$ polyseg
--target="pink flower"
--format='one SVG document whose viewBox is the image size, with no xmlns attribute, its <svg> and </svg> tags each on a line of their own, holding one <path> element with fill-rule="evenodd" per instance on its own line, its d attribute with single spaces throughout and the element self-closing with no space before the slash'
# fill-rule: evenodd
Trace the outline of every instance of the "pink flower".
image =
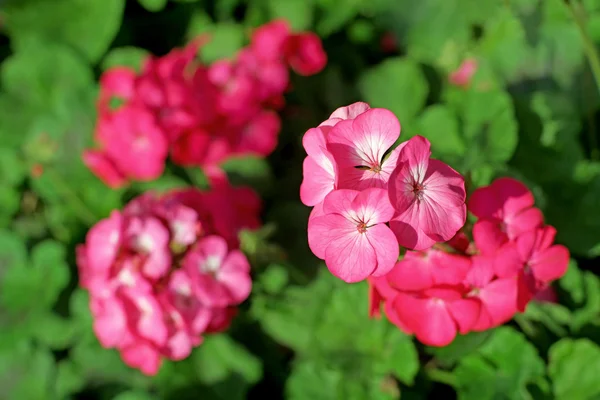
<svg viewBox="0 0 600 400">
<path fill-rule="evenodd" d="M 398 138 L 400 134 L 400 125 L 394 114 L 387 109 L 370 109 L 359 115 L 354 119 L 342 120 L 333 127 L 327 136 L 327 147 L 338 166 L 338 188 L 343 189 L 350 189 L 361 190 L 371 187 L 387 188 L 387 183 L 391 174 L 395 167 L 399 152 L 398 149 L 391 152 L 387 158 L 384 157 Z"/>
<path fill-rule="evenodd" d="M 442 287 L 429 289 L 417 294 L 411 294 L 399 291 L 394 299 L 393 308 L 399 320 L 411 329 L 419 341 L 429 346 L 446 346 L 452 342 L 460 330 L 466 331 L 465 327 L 470 326 L 473 320 L 456 317 L 453 305 L 462 299 L 463 291 L 460 286 L 444 286 Z M 472 313 L 465 313 L 470 317 L 475 318 L 476 314 Z"/>
<path fill-rule="evenodd" d="M 261 156 L 266 156 L 270 154 L 274 151 L 277 144 L 277 138 L 281 127 L 281 123 L 277 114 L 271 111 L 261 111 L 252 118 L 241 130 L 237 138 L 237 145 L 234 151 L 238 154 L 249 154 Z"/>
<path fill-rule="evenodd" d="M 199 241 L 196 247 L 186 257 L 184 261 L 184 268 L 195 281 L 195 291 L 199 299 L 204 303 L 214 307 L 223 307 L 240 304 L 247 298 L 251 291 L 250 267 L 246 257 L 238 250 L 228 251 L 227 242 L 219 236 L 207 236 Z"/>
<path fill-rule="evenodd" d="M 552 286 L 548 285 L 546 287 L 539 290 L 534 297 L 534 300 L 540 302 L 556 303 L 556 305 L 559 301 L 558 296 L 555 290 Z"/>
<path fill-rule="evenodd" d="M 100 79 L 100 92 L 98 100 L 98 106 L 100 113 L 112 113 L 115 109 L 115 104 L 111 104 L 115 100 L 119 100 L 124 103 L 134 98 L 136 77 L 135 71 L 126 67 L 114 67 L 103 73 Z"/>
<path fill-rule="evenodd" d="M 518 311 L 524 311 L 527 304 L 535 295 L 539 291 L 545 289 L 548 284 L 564 275 L 567 270 L 570 254 L 565 246 L 553 244 L 556 231 L 554 227 L 546 226 L 529 232 L 521 234 L 514 242 L 508 242 L 499 250 L 496 258 L 495 271 L 499 277 L 518 277 L 519 286 L 518 291 Z"/>
<path fill-rule="evenodd" d="M 122 172 L 118 170 L 116 166 L 113 162 L 103 151 L 95 150 L 85 150 L 83 153 L 82 158 L 85 165 L 100 179 L 110 188 L 115 189 L 122 187 L 126 184 L 127 179 Z"/>
<path fill-rule="evenodd" d="M 168 150 L 167 143 L 164 133 L 156 124 L 155 118 L 149 112 L 142 108 L 132 106 L 128 106 L 121 109 L 109 117 L 101 118 L 97 129 L 98 140 L 102 145 L 107 156 L 124 175 L 130 178 L 140 180 L 150 180 L 158 178 L 162 174 Z"/>
<path fill-rule="evenodd" d="M 535 229 L 543 224 L 543 217 L 540 210 L 534 207 L 534 198 L 531 192 L 520 182 L 511 178 L 501 178 L 496 180 L 489 186 L 479 188 L 473 192 L 468 203 L 469 211 L 479 218 L 473 229 L 473 236 L 479 250 L 484 254 L 493 254 L 505 243 L 516 238 L 521 234 Z"/>
<path fill-rule="evenodd" d="M 449 75 L 449 79 L 450 83 L 456 86 L 465 87 L 469 85 L 473 76 L 478 68 L 478 62 L 474 59 L 465 59 L 462 63 L 457 70 L 453 72 Z"/>
<path fill-rule="evenodd" d="M 146 219 L 134 218 L 130 221 L 126 232 L 131 248 L 144 257 L 142 268 L 143 273 L 148 277 L 157 279 L 163 276 L 169 269 L 171 265 L 171 258 L 169 248 L 169 243 L 170 237 L 168 229 L 156 218 L 149 217 Z"/>
<path fill-rule="evenodd" d="M 389 180 L 389 195 L 396 212 L 393 218 L 390 222 L 390 226 L 397 238 L 400 245 L 411 249 L 422 250 L 430 247 L 437 242 L 442 242 L 451 239 L 464 224 L 466 220 L 466 210 L 465 201 L 466 195 L 463 177 L 449 166 L 435 159 L 430 159 L 430 144 L 428 140 L 420 136 L 414 136 L 402 148 L 397 161 L 397 166 Z"/>
<path fill-rule="evenodd" d="M 392 232 L 385 224 L 393 216 L 393 209 L 390 204 L 385 189 L 372 188 L 361 192 L 344 189 L 333 191 L 325 197 L 323 205 L 324 216 L 314 217 L 309 221 L 308 232 L 308 240 L 310 248 L 317 257 L 325 260 L 327 266 L 333 275 L 347 282 L 357 282 L 365 279 L 371 275 L 379 276 L 388 272 L 394 265 L 399 255 L 399 248 Z"/>
<path fill-rule="evenodd" d="M 205 236 L 207 232 L 214 232 L 213 221 L 205 219 L 204 199 L 207 194 L 194 189 L 159 195 L 149 192 L 134 199 L 120 212 L 116 211 L 92 228 L 86 238 L 86 243 L 77 247 L 76 254 L 81 286 L 89 290 L 94 332 L 103 347 L 117 348 L 126 364 L 148 375 L 156 374 L 164 358 L 179 360 L 186 358 L 203 340 L 203 334 L 223 331 L 228 327 L 236 312 L 236 306 L 248 297 L 251 289 L 250 267 L 244 255 L 233 245 L 228 248 L 226 239 L 217 235 Z M 229 187 L 224 177 L 212 176 L 215 187 L 233 189 L 234 195 L 223 196 L 231 202 L 220 202 L 214 213 L 228 213 L 227 207 L 237 206 L 249 212 L 256 206 L 251 199 L 236 195 L 235 191 L 247 189 Z M 238 231 L 233 227 L 230 235 L 237 235 Z M 231 201 L 237 196 L 240 204 Z M 241 223 L 229 219 L 230 224 Z"/>
<path fill-rule="evenodd" d="M 387 275 L 394 283 L 395 287 L 400 290 L 411 291 L 416 291 L 425 289 L 444 284 L 455 285 L 463 282 L 471 266 L 471 260 L 467 257 L 448 253 L 438 250 L 429 249 L 425 252 L 417 252 L 407 251 L 403 259 L 397 263 L 395 267 Z"/>
<path fill-rule="evenodd" d="M 472 259 L 473 265 L 467 276 L 466 281 L 470 291 L 465 302 L 476 301 L 478 317 L 475 324 L 469 329 L 475 331 L 483 331 L 502 324 L 510 320 L 517 310 L 517 284 L 516 280 L 511 278 L 499 279 L 494 279 L 494 261 L 491 257 L 475 256 Z M 473 312 L 472 303 L 466 307 L 462 305 L 461 311 L 466 313 Z M 457 307 L 454 308 L 456 313 Z"/>
<path fill-rule="evenodd" d="M 323 128 L 312 128 L 307 131 L 303 138 L 303 145 L 308 155 L 305 159 L 303 165 L 303 180 L 300 189 L 300 197 L 302 202 L 306 205 L 313 206 L 323 201 L 326 195 L 336 188 L 337 166 L 331 154 L 326 148 L 326 140 Z"/>
<path fill-rule="evenodd" d="M 327 55 L 324 50 L 320 39 L 315 33 L 308 32 L 304 33 L 290 35 L 285 43 L 284 54 L 287 62 L 295 72 L 301 75 L 306 76 L 317 74 L 324 68 L 327 63 Z"/>
<path fill-rule="evenodd" d="M 266 61 L 280 60 L 283 56 L 284 47 L 288 38 L 292 32 L 287 21 L 283 19 L 276 19 L 255 29 L 252 34 L 251 39 L 251 44 L 250 48 L 261 60 Z"/>
</svg>

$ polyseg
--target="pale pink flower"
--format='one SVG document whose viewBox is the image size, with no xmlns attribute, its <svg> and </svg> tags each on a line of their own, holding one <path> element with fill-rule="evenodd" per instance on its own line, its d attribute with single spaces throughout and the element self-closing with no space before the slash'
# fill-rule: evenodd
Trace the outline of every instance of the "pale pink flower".
<svg viewBox="0 0 600 400">
<path fill-rule="evenodd" d="M 428 140 L 420 136 L 415 136 L 405 143 L 399 155 L 397 166 L 389 180 L 389 193 L 391 202 L 395 209 L 396 213 L 389 225 L 396 235 L 400 245 L 415 250 L 422 250 L 430 247 L 437 242 L 443 242 L 451 239 L 464 224 L 466 220 L 466 209 L 465 202 L 466 194 L 463 177 L 449 166 L 435 159 L 430 159 L 430 144 Z"/>
<path fill-rule="evenodd" d="M 387 188 L 387 183 L 392 172 L 395 168 L 399 152 L 399 148 L 391 152 L 391 148 L 400 135 L 400 124 L 394 114 L 390 110 L 374 108 L 370 109 L 359 115 L 354 119 L 342 120 L 333 127 L 327 136 L 327 147 L 338 166 L 338 175 L 337 186 L 341 189 L 350 189 L 361 190 L 371 187 Z M 390 151 L 388 157 L 383 158 Z"/>
<path fill-rule="evenodd" d="M 385 274 L 393 267 L 399 256 L 399 248 L 392 232 L 385 224 L 394 214 L 385 189 L 371 188 L 361 192 L 347 189 L 334 190 L 324 198 L 323 209 L 324 215 L 309 219 L 308 240 L 310 248 L 317 257 L 324 260 L 332 274 L 347 282 L 357 282 L 365 279 L 371 275 L 379 276 Z"/>
<path fill-rule="evenodd" d="M 467 87 L 470 83 L 474 74 L 477 70 L 478 66 L 477 60 L 470 58 L 463 61 L 459 67 L 453 72 L 449 75 L 449 79 L 450 83 L 456 86 L 463 87 Z"/>
<path fill-rule="evenodd" d="M 356 102 L 347 106 L 341 107 L 337 109 L 330 115 L 328 119 L 321 123 L 319 126 L 320 127 L 326 126 L 331 127 L 335 126 L 337 123 L 343 120 L 355 119 L 359 115 L 369 110 L 370 108 L 369 104 L 362 102 Z"/>
</svg>

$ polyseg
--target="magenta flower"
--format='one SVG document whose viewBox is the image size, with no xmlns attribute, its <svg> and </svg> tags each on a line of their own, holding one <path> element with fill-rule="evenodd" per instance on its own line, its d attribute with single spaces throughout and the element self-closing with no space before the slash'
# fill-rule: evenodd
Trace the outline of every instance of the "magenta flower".
<svg viewBox="0 0 600 400">
<path fill-rule="evenodd" d="M 543 217 L 541 211 L 534 207 L 534 196 L 523 183 L 511 178 L 501 178 L 496 180 L 489 186 L 479 188 L 473 192 L 468 203 L 469 211 L 479 218 L 473 229 L 473 236 L 479 250 L 484 254 L 492 255 L 505 243 L 516 239 L 520 234 L 534 230 L 543 225 Z"/>
<path fill-rule="evenodd" d="M 194 250 L 188 253 L 183 262 L 184 268 L 194 281 L 194 290 L 198 298 L 206 305 L 220 307 L 239 304 L 249 296 L 251 289 L 251 280 L 249 275 L 250 267 L 246 257 L 238 250 L 228 251 L 227 241 L 218 236 L 207 236 L 199 241 Z"/>
<path fill-rule="evenodd" d="M 354 119 L 343 120 L 335 124 L 327 136 L 327 147 L 338 166 L 338 177 L 337 184 L 339 189 L 348 189 L 361 190 L 372 187 L 387 188 L 387 183 L 392 172 L 395 168 L 399 153 L 398 149 L 392 151 L 386 159 L 384 157 L 399 137 L 401 128 L 398 120 L 390 110 L 374 108 L 370 109 L 359 115 Z"/>
<path fill-rule="evenodd" d="M 129 243 L 132 249 L 143 256 L 141 271 L 149 278 L 157 279 L 165 275 L 169 268 L 171 263 L 171 258 L 169 246 L 170 240 L 170 235 L 169 230 L 165 227 L 161 221 L 156 218 L 149 217 L 145 219 L 134 217 L 129 222 L 126 233 Z"/>
<path fill-rule="evenodd" d="M 407 251 L 405 255 L 388 274 L 389 279 L 394 280 L 394 285 L 398 290 L 415 291 L 430 288 L 436 285 L 441 285 L 445 284 L 454 285 L 462 283 L 471 267 L 471 261 L 468 257 L 456 254 L 452 254 L 437 250 L 430 249 L 424 252 L 419 252 Z"/>
<path fill-rule="evenodd" d="M 566 273 L 570 256 L 567 248 L 561 245 L 553 244 L 557 230 L 551 226 L 546 226 L 520 235 L 514 242 L 508 242 L 500 248 L 496 256 L 495 271 L 499 277 L 518 277 L 518 296 L 517 303 L 519 311 L 524 311 L 528 302 L 540 291 L 546 288 L 549 283 L 561 277 Z"/>
<path fill-rule="evenodd" d="M 307 76 L 313 75 L 318 73 L 324 68 L 327 63 L 327 55 L 322 46 L 319 36 L 311 32 L 295 34 L 289 36 L 286 41 L 284 51 L 286 61 L 294 71 L 300 75 Z"/>
<path fill-rule="evenodd" d="M 308 229 L 308 240 L 310 248 L 317 257 L 324 260 L 332 274 L 347 282 L 357 282 L 363 280 L 372 275 L 378 276 L 386 273 L 393 267 L 399 256 L 399 248 L 392 232 L 385 224 L 392 216 L 394 212 L 385 190 L 372 187 L 361 192 L 352 190 L 344 189 L 333 191 L 324 198 L 323 211 L 324 215 L 315 217 L 310 219 Z"/>
<path fill-rule="evenodd" d="M 415 136 L 405 143 L 400 152 L 397 162 L 397 166 L 389 180 L 389 197 L 397 213 L 390 222 L 390 227 L 394 232 L 400 245 L 411 249 L 422 250 L 430 247 L 437 242 L 442 242 L 451 239 L 464 224 L 466 220 L 466 208 L 465 204 L 466 194 L 463 177 L 449 166 L 435 159 L 430 159 L 430 144 L 428 140 L 420 136 Z"/>
<path fill-rule="evenodd" d="M 477 70 L 478 66 L 477 60 L 470 58 L 463 61 L 459 67 L 453 72 L 449 75 L 449 79 L 450 83 L 456 86 L 463 87 L 467 87 L 470 83 L 474 74 Z"/>
</svg>

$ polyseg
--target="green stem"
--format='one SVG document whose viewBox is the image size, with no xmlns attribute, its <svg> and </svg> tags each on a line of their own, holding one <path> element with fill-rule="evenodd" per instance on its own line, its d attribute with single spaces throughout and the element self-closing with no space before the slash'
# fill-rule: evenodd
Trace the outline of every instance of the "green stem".
<svg viewBox="0 0 600 400">
<path fill-rule="evenodd" d="M 524 333 L 529 337 L 535 337 L 537 333 L 537 330 L 531 322 L 524 315 L 520 314 L 516 314 L 514 317 L 515 322 L 516 322 Z"/>
<path fill-rule="evenodd" d="M 600 95 L 600 57 L 594 43 L 586 31 L 586 26 L 583 11 L 580 5 L 571 0 L 568 0 L 567 5 L 582 37 L 584 47 L 584 51 L 588 60 L 596 85 L 597 89 Z M 589 138 L 591 151 L 591 160 L 598 160 L 600 153 L 598 147 L 598 142 L 595 130 L 590 130 Z"/>
<path fill-rule="evenodd" d="M 97 222 L 98 218 L 66 183 L 60 175 L 49 169 L 45 169 L 44 173 L 55 188 L 71 206 L 78 218 L 88 226 L 92 226 Z"/>
<path fill-rule="evenodd" d="M 456 378 L 455 375 L 450 372 L 439 369 L 433 368 L 425 368 L 425 372 L 427 376 L 430 380 L 450 386 L 455 388 L 459 385 Z"/>
</svg>

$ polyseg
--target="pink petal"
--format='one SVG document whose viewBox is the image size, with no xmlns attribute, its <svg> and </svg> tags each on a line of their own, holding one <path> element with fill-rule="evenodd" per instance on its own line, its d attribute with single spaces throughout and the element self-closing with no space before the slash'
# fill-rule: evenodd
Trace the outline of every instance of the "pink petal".
<svg viewBox="0 0 600 400">
<path fill-rule="evenodd" d="M 374 249 L 367 238 L 368 234 L 361 234 L 355 229 L 345 231 L 339 230 L 335 231 L 325 251 L 325 261 L 328 268 L 333 275 L 348 283 L 352 283 L 361 281 L 365 279 L 373 273 L 377 267 L 377 256 Z M 381 257 L 388 257 L 390 253 L 386 253 Z"/>
<path fill-rule="evenodd" d="M 374 250 L 377 261 L 377 267 L 373 274 L 375 276 L 381 276 L 386 274 L 393 268 L 399 257 L 399 247 L 395 236 L 388 226 L 380 224 L 368 228 L 366 234 L 368 241 Z"/>
<path fill-rule="evenodd" d="M 570 256 L 568 249 L 561 245 L 554 245 L 537 254 L 530 262 L 535 279 L 544 283 L 548 283 L 561 277 L 566 273 Z"/>
<path fill-rule="evenodd" d="M 490 220 L 480 219 L 473 225 L 473 238 L 476 245 L 481 254 L 488 255 L 494 255 L 501 246 L 508 241 L 508 236 L 500 228 L 498 223 Z"/>
<path fill-rule="evenodd" d="M 482 310 L 482 304 L 480 300 L 475 298 L 467 298 L 449 302 L 448 306 L 451 316 L 456 321 L 460 333 L 464 335 L 465 334 L 472 330 L 480 318 Z"/>
<path fill-rule="evenodd" d="M 116 298 L 109 298 L 101 300 L 97 304 L 97 311 L 93 312 L 94 316 L 94 320 L 93 329 L 101 345 L 106 348 L 111 348 L 119 346 L 127 332 L 127 318 L 124 311 L 123 306 Z"/>
<path fill-rule="evenodd" d="M 514 278 L 524 266 L 524 262 L 518 251 L 515 242 L 508 242 L 500 248 L 494 258 L 494 266 L 495 274 L 500 278 Z"/>
<path fill-rule="evenodd" d="M 513 278 L 499 279 L 495 280 L 480 290 L 478 296 L 481 300 L 484 306 L 489 313 L 492 319 L 492 326 L 498 326 L 510 320 L 517 311 L 517 280 Z"/>
<path fill-rule="evenodd" d="M 354 207 L 354 201 L 360 193 L 359 191 L 347 189 L 339 189 L 334 191 L 333 191 L 326 196 L 323 202 L 323 212 L 326 214 L 336 214 L 341 215 L 349 219 L 353 219 L 357 217 L 357 213 Z"/>
<path fill-rule="evenodd" d="M 239 304 L 248 298 L 252 287 L 252 281 L 250 275 L 250 266 L 247 259 L 241 251 L 238 250 L 234 250 L 229 253 L 217 275 L 219 281 L 224 283 L 226 286 L 233 304 Z"/>
<path fill-rule="evenodd" d="M 397 118 L 391 111 L 384 109 L 370 109 L 351 120 L 342 121 L 333 127 L 327 138 L 328 148 L 336 161 L 341 167 L 367 166 L 372 167 L 380 165 L 384 154 L 395 142 L 400 134 L 400 125 Z"/>
<path fill-rule="evenodd" d="M 308 243 L 311 250 L 318 258 L 325 259 L 327 249 L 333 240 L 341 236 L 348 234 L 358 234 L 357 227 L 353 223 L 343 216 L 335 214 L 327 214 L 327 215 L 311 218 L 308 223 Z"/>
<path fill-rule="evenodd" d="M 472 266 L 467 275 L 465 281 L 467 284 L 476 288 L 482 288 L 486 286 L 491 281 L 494 276 L 495 271 L 494 266 L 495 259 L 493 257 L 478 255 L 474 255 L 476 256 L 472 256 Z"/>
<path fill-rule="evenodd" d="M 333 191 L 335 188 L 335 168 L 333 163 L 328 160 L 329 164 L 329 168 L 324 168 L 320 165 L 311 157 L 306 157 L 303 163 L 303 180 L 300 189 L 300 196 L 302 203 L 308 206 L 313 206 L 323 201 L 326 195 Z"/>
<path fill-rule="evenodd" d="M 387 278 L 393 285 L 397 289 L 405 291 L 416 291 L 434 286 L 434 282 L 430 264 L 420 257 L 409 257 L 405 256 L 402 260 L 398 261 L 393 269 L 388 273 Z"/>
<path fill-rule="evenodd" d="M 122 187 L 127 183 L 127 179 L 124 174 L 120 171 L 114 163 L 103 151 L 97 150 L 84 150 L 82 157 L 84 164 L 110 188 L 115 189 Z"/>
<path fill-rule="evenodd" d="M 394 209 L 389 200 L 388 192 L 385 190 L 377 188 L 371 188 L 360 192 L 352 202 L 351 207 L 356 213 L 359 219 L 369 225 L 382 223 L 386 223 L 391 219 L 394 214 Z"/>
<path fill-rule="evenodd" d="M 355 119 L 359 115 L 365 112 L 370 109 L 369 103 L 361 102 L 357 102 L 347 106 L 341 107 L 337 109 L 330 115 L 329 119 L 338 118 L 342 120 Z"/>
<path fill-rule="evenodd" d="M 519 235 L 536 229 L 542 226 L 544 220 L 542 212 L 538 208 L 532 207 L 525 210 L 514 216 L 509 217 L 505 219 L 508 237 L 512 240 L 516 239 Z"/>
<path fill-rule="evenodd" d="M 122 219 L 121 214 L 117 211 L 113 211 L 108 219 L 101 220 L 95 226 L 91 228 L 86 237 L 86 249 L 87 261 L 86 268 L 95 275 L 100 274 L 107 274 L 115 261 L 121 245 L 122 237 Z"/>
<path fill-rule="evenodd" d="M 399 292 L 395 299 L 394 306 L 400 320 L 407 326 L 412 329 L 418 340 L 427 345 L 436 346 L 445 346 L 451 343 L 454 339 L 457 333 L 457 325 L 451 316 L 446 304 L 443 300 L 434 298 L 418 298 Z"/>
<path fill-rule="evenodd" d="M 161 358 L 158 352 L 158 350 L 149 344 L 144 342 L 139 342 L 121 350 L 121 355 L 125 363 L 131 367 L 136 368 L 146 375 L 153 376 L 157 374 L 161 364 Z"/>
</svg>

